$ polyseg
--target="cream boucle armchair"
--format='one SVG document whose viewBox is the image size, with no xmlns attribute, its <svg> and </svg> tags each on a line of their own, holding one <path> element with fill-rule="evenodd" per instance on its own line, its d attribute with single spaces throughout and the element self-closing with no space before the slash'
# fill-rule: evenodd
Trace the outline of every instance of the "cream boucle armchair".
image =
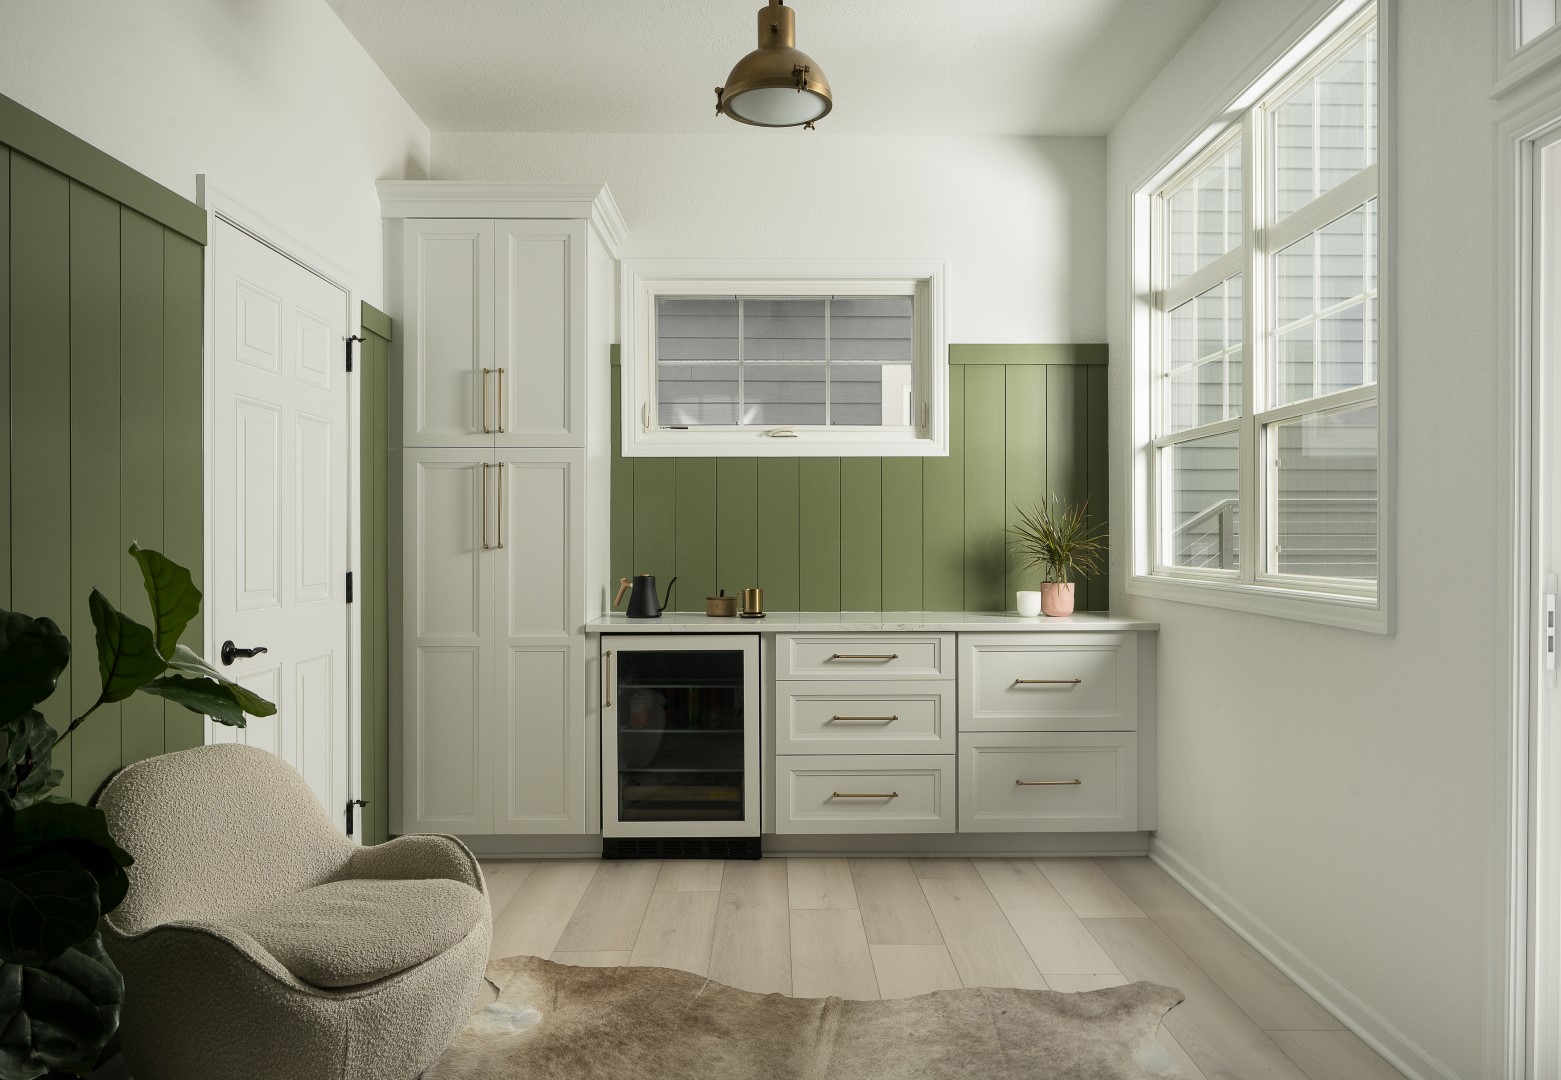
<svg viewBox="0 0 1561 1080">
<path fill-rule="evenodd" d="M 297 771 L 267 751 L 228 744 L 199 747 L 133 764 L 114 777 L 98 798 L 116 840 L 134 856 L 129 897 L 103 921 L 105 946 L 127 981 L 121 1036 L 128 1065 L 138 1080 L 413 1080 L 448 1047 L 475 1003 L 488 955 L 492 925 L 482 873 L 472 854 L 453 837 L 407 836 L 378 847 L 359 848 L 337 830 Z"/>
</svg>

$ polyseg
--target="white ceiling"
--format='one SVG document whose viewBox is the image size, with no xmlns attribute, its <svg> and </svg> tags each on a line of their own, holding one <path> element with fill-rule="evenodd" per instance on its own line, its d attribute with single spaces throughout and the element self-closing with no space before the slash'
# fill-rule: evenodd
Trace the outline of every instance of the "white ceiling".
<svg viewBox="0 0 1561 1080">
<path fill-rule="evenodd" d="M 435 131 L 615 132 L 723 132 L 741 127 L 714 114 L 714 91 L 739 57 L 756 46 L 756 12 L 765 0 L 329 0 L 330 4 L 420 116 Z M 794 0 L 799 48 L 813 57 L 831 81 L 836 103 L 821 132 L 1104 135 L 1218 0 Z"/>
</svg>

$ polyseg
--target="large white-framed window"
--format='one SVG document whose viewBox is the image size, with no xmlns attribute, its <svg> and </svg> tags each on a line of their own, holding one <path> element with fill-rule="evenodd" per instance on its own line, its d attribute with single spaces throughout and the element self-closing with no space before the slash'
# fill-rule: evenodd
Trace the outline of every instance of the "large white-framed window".
<svg viewBox="0 0 1561 1080">
<path fill-rule="evenodd" d="M 944 267 L 930 261 L 851 261 L 625 260 L 622 284 L 622 447 L 627 456 L 935 456 L 948 454 L 947 353 L 943 313 Z"/>
<path fill-rule="evenodd" d="M 1365 2 L 1267 73 L 1202 141 L 1138 192 L 1136 222 L 1145 232 L 1138 277 L 1147 286 L 1135 331 L 1135 508 L 1144 523 L 1137 531 L 1130 591 L 1386 632 L 1390 630 L 1391 487 L 1383 371 L 1392 361 L 1382 333 L 1379 26 L 1376 4 Z"/>
</svg>

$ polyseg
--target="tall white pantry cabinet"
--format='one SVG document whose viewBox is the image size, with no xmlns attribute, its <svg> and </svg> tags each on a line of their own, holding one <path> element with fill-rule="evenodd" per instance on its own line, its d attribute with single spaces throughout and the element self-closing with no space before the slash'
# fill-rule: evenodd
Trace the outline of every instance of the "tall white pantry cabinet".
<svg viewBox="0 0 1561 1080">
<path fill-rule="evenodd" d="M 399 503 L 391 506 L 391 565 L 403 568 L 391 585 L 392 634 L 401 663 L 392 678 L 391 831 L 487 834 L 589 834 L 600 829 L 596 649 L 587 649 L 582 624 L 608 610 L 610 478 L 610 348 L 615 336 L 616 263 L 625 225 L 606 187 L 387 180 L 378 185 L 385 221 L 387 308 L 398 324 L 391 359 L 400 364 L 399 399 L 391 404 L 391 428 L 400 447 Z"/>
</svg>

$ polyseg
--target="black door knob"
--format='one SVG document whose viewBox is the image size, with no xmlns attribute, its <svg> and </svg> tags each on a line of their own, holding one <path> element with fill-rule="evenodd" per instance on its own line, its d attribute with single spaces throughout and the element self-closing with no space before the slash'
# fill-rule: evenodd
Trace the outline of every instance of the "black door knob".
<svg viewBox="0 0 1561 1080">
<path fill-rule="evenodd" d="M 232 640 L 225 640 L 220 649 L 220 656 L 222 663 L 226 666 L 231 666 L 236 658 L 248 658 L 268 652 L 267 648 L 263 646 L 248 648 L 237 648 Z"/>
</svg>

